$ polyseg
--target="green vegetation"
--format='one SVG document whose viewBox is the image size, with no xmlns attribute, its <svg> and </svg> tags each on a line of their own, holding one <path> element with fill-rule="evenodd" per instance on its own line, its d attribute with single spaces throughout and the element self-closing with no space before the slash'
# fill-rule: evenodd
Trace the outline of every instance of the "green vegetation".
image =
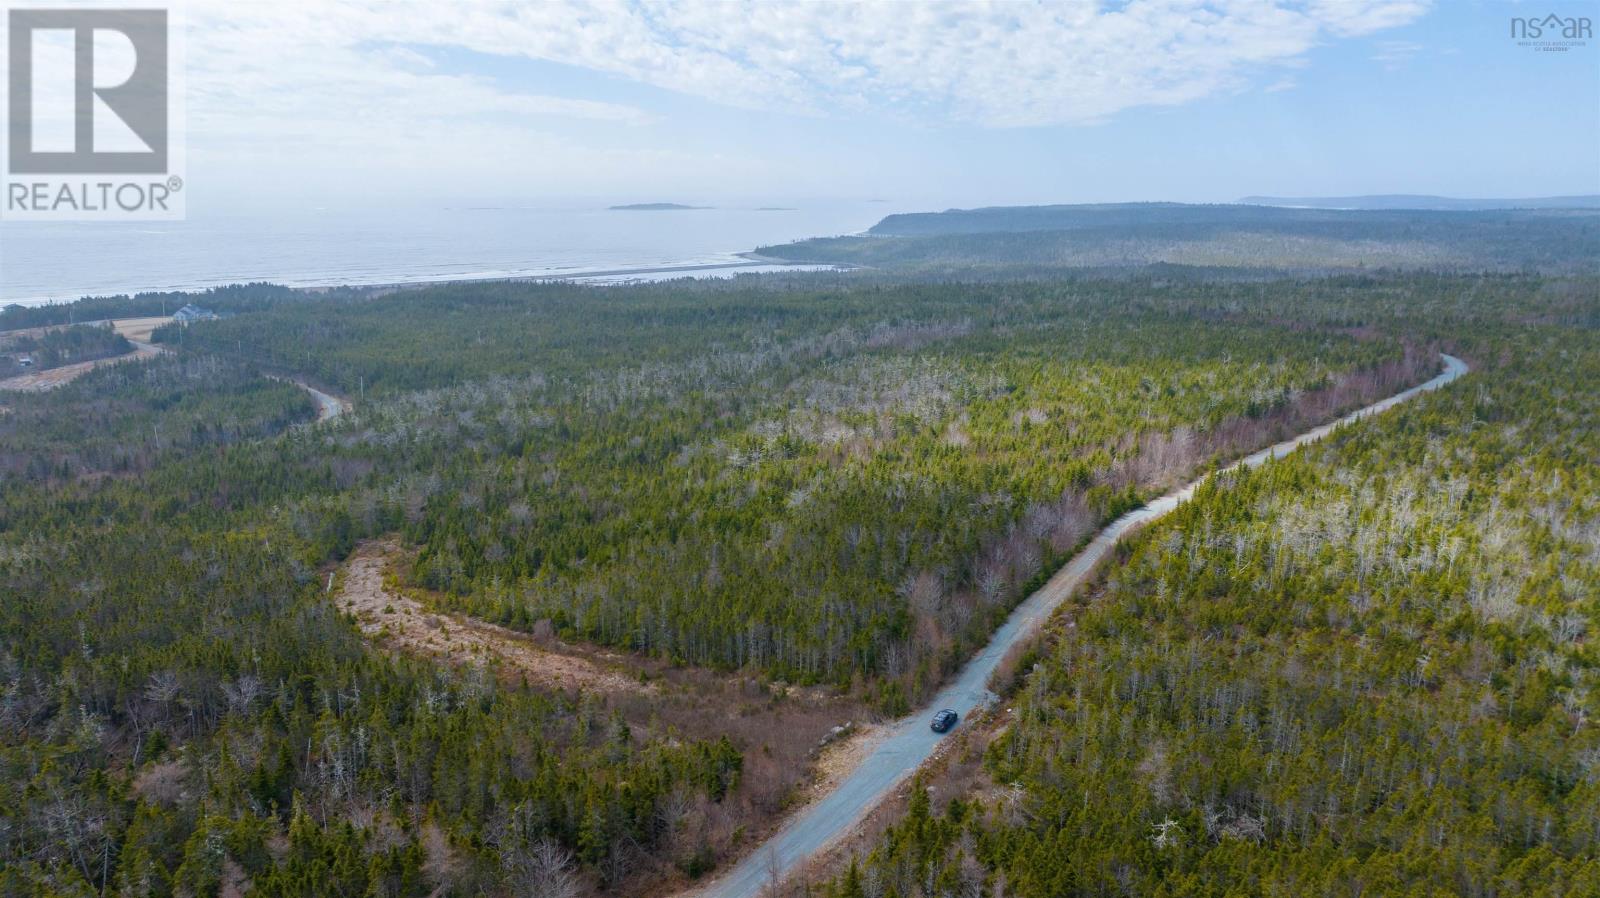
<svg viewBox="0 0 1600 898">
<path fill-rule="evenodd" d="M 639 738 L 601 701 L 503 687 L 479 669 L 455 673 L 371 650 L 327 602 L 318 566 L 350 549 L 356 497 L 326 497 L 344 471 L 310 464 L 304 430 L 265 441 L 243 438 L 310 414 L 304 393 L 224 362 L 188 357 L 98 373 L 48 396 L 76 415 L 73 424 L 48 420 L 44 397 L 30 397 L 0 420 L 0 438 L 24 476 L 0 478 L 0 792 L 0 894 L 212 895 L 249 883 L 256 894 L 318 896 L 330 894 L 528 893 L 576 882 L 578 863 L 596 883 L 616 883 L 672 833 L 673 809 L 718 802 L 739 782 L 743 758 L 725 739 Z M 373 531 L 397 527 L 399 511 L 384 507 L 360 522 Z M 125 477 L 79 477 L 103 465 Z"/>
<path fill-rule="evenodd" d="M 1370 238 L 1389 238 L 1408 232 L 1451 234 L 1458 239 L 1478 232 L 1512 226 L 1522 233 L 1518 239 L 1535 236 L 1540 228 L 1563 222 L 1586 222 L 1592 227 L 1600 209 L 1592 202 L 1583 208 L 1455 211 L 1407 209 L 1319 209 L 1237 204 L 1140 203 L 997 207 L 929 213 L 906 213 L 887 216 L 869 231 L 875 235 L 920 236 L 1006 232 L 1080 230 L 1111 228 L 1138 229 L 1155 238 L 1171 236 L 1173 228 L 1198 226 L 1256 229 L 1286 229 L 1313 226 L 1338 226 L 1353 234 L 1364 228 Z"/>
<path fill-rule="evenodd" d="M 265 303 L 293 298 L 301 294 L 280 285 L 253 283 L 216 288 L 196 293 L 169 292 L 83 298 L 75 302 L 30 306 L 14 304 L 0 308 L 0 332 L 38 327 L 126 318 L 151 317 L 170 314 L 190 302 L 215 310 L 233 312 L 248 311 L 261 308 Z"/>
<path fill-rule="evenodd" d="M 951 801 L 941 812 L 917 789 L 907 814 L 866 861 L 824 890 L 835 896 L 1184 894 L 1589 895 L 1600 892 L 1600 695 L 1593 635 L 1600 626 L 1600 421 L 1600 346 L 1593 331 L 1505 327 L 1460 337 L 1479 370 L 1450 388 L 1278 463 L 1224 478 L 1144 536 L 1056 638 L 1010 700 L 1010 726 L 989 747 L 985 763 L 999 798 Z"/>
<path fill-rule="evenodd" d="M 249 532 L 205 533 L 177 515 L 156 527 L 129 521 L 57 544 L 9 544 L 0 577 L 7 595 L 0 795 L 6 827 L 0 831 L 0 890 L 70 894 L 102 889 L 140 894 L 214 894 L 224 881 L 252 879 L 262 894 L 314 896 L 337 894 L 427 895 L 424 879 L 464 895 L 558 874 L 567 861 L 542 870 L 537 861 L 545 845 L 564 845 L 602 875 L 619 876 L 635 852 L 657 844 L 665 802 L 703 795 L 715 801 L 737 780 L 741 756 L 724 742 L 636 743 L 622 724 L 593 703 L 503 689 L 484 676 L 455 676 L 365 650 L 350 626 L 321 600 L 305 541 L 268 519 Z"/>
<path fill-rule="evenodd" d="M 1600 322 L 1593 280 L 1421 274 L 1236 283 L 1148 276 L 965 284 L 908 282 L 877 274 L 613 288 L 498 283 L 316 297 L 261 287 L 201 302 L 239 314 L 158 334 L 176 356 L 94 372 L 55 393 L 5 399 L 0 444 L 0 895 L 621 895 L 704 874 L 781 806 L 750 801 L 750 781 L 774 762 L 723 710 L 684 725 L 655 700 L 564 692 L 499 677 L 470 658 L 452 669 L 368 643 L 330 601 L 340 563 L 361 540 L 398 534 L 408 549 L 395 575 L 425 601 L 515 627 L 651 656 L 654 670 L 738 681 L 771 707 L 800 683 L 897 713 L 926 692 L 1096 524 L 1196 471 L 1434 373 L 1434 345 L 1466 332 L 1520 335 L 1503 360 L 1489 338 L 1469 348 L 1509 375 L 1479 375 L 1366 444 L 1353 432 L 1322 458 L 1273 467 L 1241 506 L 1215 490 L 1173 524 L 1199 533 L 1192 552 L 1149 537 L 1105 598 L 1027 681 L 1028 705 L 989 764 L 1024 790 L 1016 817 L 982 802 L 918 811 L 899 837 L 938 890 L 968 874 L 1039 895 L 1208 878 L 1149 844 L 1149 828 L 1171 816 L 1198 858 L 1207 799 L 1223 825 L 1263 816 L 1262 851 L 1260 883 L 1339 856 L 1366 862 L 1405 838 L 1427 845 L 1425 797 L 1473 822 L 1458 852 L 1536 887 L 1592 850 L 1591 725 L 1572 720 L 1592 657 L 1583 636 L 1539 643 L 1554 625 L 1531 613 L 1481 625 L 1412 587 L 1429 576 L 1467 597 L 1491 559 L 1550 559 L 1517 606 L 1593 619 L 1593 490 L 1592 402 L 1556 392 L 1552 371 L 1593 380 L 1592 348 L 1568 332 Z M 1450 450 L 1465 505 L 1548 527 L 1491 543 L 1465 518 L 1385 541 L 1404 564 L 1380 556 L 1365 569 L 1363 633 L 1349 632 L 1348 569 L 1306 567 L 1324 549 L 1296 543 L 1294 561 L 1249 522 L 1289 514 L 1277 477 L 1336 494 L 1359 511 L 1402 495 L 1430 515 L 1430 453 Z M 1309 792 L 1325 729 L 1364 743 L 1349 752 L 1371 776 Z M 304 393 L 260 374 L 290 371 L 358 399 L 355 412 L 314 428 Z M 1163 804 L 1128 785 L 1154 740 L 1164 740 L 1173 784 Z M 1242 706 L 1279 714 L 1297 742 L 1240 742 Z M 1401 493 L 1335 473 L 1362 457 Z M 1084 794 L 1111 811 L 1083 835 Z M 1227 595 L 1260 588 L 1262 610 L 1237 610 Z M 885 884 L 898 858 L 856 872 Z M 1253 560 L 1247 576 L 1229 567 L 1235 548 Z M 1322 814 L 1349 816 L 1316 841 Z M 1432 737 L 1491 726 L 1459 744 Z"/>
<path fill-rule="evenodd" d="M 297 387 L 263 378 L 256 370 L 212 356 L 163 357 L 138 365 L 115 365 L 97 369 L 50 393 L 18 393 L 4 397 L 10 413 L 0 416 L 0 478 L 10 475 L 35 480 L 78 477 L 90 473 L 125 473 L 147 470 L 163 459 L 177 459 L 197 450 L 269 436 L 295 422 L 309 420 L 316 412 L 308 395 Z"/>
<path fill-rule="evenodd" d="M 1593 273 L 1600 254 L 1600 210 L 1541 210 L 1454 212 L 1381 210 L 1341 211 L 1226 205 L 1149 204 L 1011 207 L 888 216 L 863 236 L 820 238 L 758 249 L 762 255 L 795 261 L 826 262 L 969 277 L 986 272 L 1015 273 L 1020 267 L 1039 273 L 1077 268 L 1110 269 L 1162 265 L 1225 269 L 1330 272 L 1387 268 L 1436 271 L 1535 270 L 1556 273 Z"/>
<path fill-rule="evenodd" d="M 43 370 L 120 355 L 131 351 L 133 347 L 125 338 L 106 327 L 74 326 L 48 330 L 36 335 L 15 335 L 0 343 L 0 378 L 16 376 L 31 371 Z M 20 363 L 23 358 L 31 359 L 32 367 L 25 367 Z"/>
<path fill-rule="evenodd" d="M 187 345 L 225 351 L 232 345 L 289 363 L 300 346 L 320 378 L 380 395 L 464 376 L 506 372 L 537 357 L 543 369 L 517 377 L 411 394 L 371 406 L 360 420 L 430 472 L 402 534 L 419 547 L 412 582 L 442 592 L 447 607 L 528 631 L 543 623 L 564 636 L 721 668 L 748 668 L 801 683 L 868 681 L 891 712 L 922 696 L 987 633 L 1048 567 L 1098 522 L 1213 458 L 1240 453 L 1431 372 L 1435 362 L 1392 341 L 1248 322 L 1206 323 L 1181 309 L 1141 308 L 1137 289 L 1108 285 L 1099 296 L 1034 284 L 972 290 L 922 285 L 830 292 L 617 290 L 503 285 L 450 289 L 330 306 L 313 320 L 290 308 L 187 329 Z M 372 445 L 360 455 L 390 469 L 406 463 Z"/>
</svg>

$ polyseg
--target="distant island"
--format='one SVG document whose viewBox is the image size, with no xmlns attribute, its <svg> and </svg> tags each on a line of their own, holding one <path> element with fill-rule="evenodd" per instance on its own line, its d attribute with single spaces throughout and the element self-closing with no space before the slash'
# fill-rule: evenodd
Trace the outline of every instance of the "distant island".
<svg viewBox="0 0 1600 898">
<path fill-rule="evenodd" d="M 797 211 L 796 207 L 770 206 L 760 206 L 762 207 L 757 207 L 755 211 Z"/>
<path fill-rule="evenodd" d="M 658 203 L 646 203 L 615 205 L 608 207 L 614 211 L 674 211 L 707 209 L 712 207 L 686 205 L 675 203 Z"/>
<path fill-rule="evenodd" d="M 1600 208 L 1600 195 L 1588 195 L 1522 198 L 1460 198 L 1426 195 L 1365 195 L 1341 197 L 1289 197 L 1251 196 L 1242 198 L 1238 203 L 1246 205 L 1338 210 L 1419 210 L 1442 211 L 1485 211 L 1519 209 L 1549 209 Z"/>
</svg>

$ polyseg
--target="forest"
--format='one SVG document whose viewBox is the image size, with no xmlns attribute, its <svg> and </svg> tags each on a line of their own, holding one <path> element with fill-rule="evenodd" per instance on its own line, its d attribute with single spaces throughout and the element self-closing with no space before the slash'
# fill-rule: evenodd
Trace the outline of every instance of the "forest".
<svg viewBox="0 0 1600 898">
<path fill-rule="evenodd" d="M 861 898 L 949 895 L 1351 895 L 1576 896 L 1600 893 L 1600 707 L 1593 636 L 1600 624 L 1600 425 L 1600 344 L 1593 331 L 1509 324 L 1454 330 L 1449 343 L 1477 368 L 1456 385 L 1261 469 L 1229 474 L 1144 535 L 1038 646 L 983 739 L 981 776 L 933 802 L 922 788 L 877 844 L 809 894 Z"/>
<path fill-rule="evenodd" d="M 866 272 L 608 288 L 500 283 L 311 295 L 258 284 L 194 300 L 234 315 L 156 333 L 172 355 L 92 372 L 56 392 L 4 399 L 0 441 L 0 895 L 585 895 L 663 893 L 716 869 L 781 814 L 803 765 L 749 726 L 815 695 L 818 707 L 893 717 L 915 705 L 1100 523 L 1197 472 L 1433 375 L 1440 346 L 1467 353 L 1485 370 L 1420 409 L 1349 433 L 1323 451 L 1217 488 L 1144 540 L 1017 687 L 1027 705 L 986 756 L 997 782 L 1019 784 L 1015 800 L 924 806 L 831 888 L 845 894 L 1140 894 L 1322 875 L 1342 887 L 1368 872 L 1319 863 L 1336 854 L 1432 885 L 1415 865 L 1475 862 L 1530 888 L 1581 882 L 1594 846 L 1592 648 L 1594 574 L 1593 330 L 1600 321 L 1593 278 L 1421 271 L 1255 281 L 1133 274 L 959 283 Z M 615 653 L 659 699 L 548 688 L 468 659 L 449 666 L 370 642 L 331 600 L 351 551 L 378 538 L 399 541 L 393 585 L 437 611 L 505 625 L 553 645 Z M 679 683 L 723 682 L 745 695 L 749 714 L 688 713 Z M 354 411 L 322 425 L 287 373 L 354 399 Z M 1433 807 L 1459 813 L 1477 842 L 1439 846 Z M 1335 499 L 1371 550 L 1310 512 Z M 1203 840 L 1214 830 L 1260 818 L 1261 840 Z M 1476 733 L 1447 758 L 1432 732 Z M 1266 522 L 1282 518 L 1305 530 L 1281 545 Z M 1171 817 L 1169 855 L 1145 837 Z M 1532 580 L 1512 559 L 1550 559 Z"/>
<path fill-rule="evenodd" d="M 1129 288 L 1063 303 L 1058 288 L 1015 285 L 981 290 L 902 286 L 816 295 L 730 290 L 687 298 L 668 289 L 594 297 L 576 317 L 572 287 L 443 288 L 425 295 L 350 303 L 308 320 L 291 307 L 186 331 L 187 345 L 292 361 L 290 346 L 301 347 L 322 380 L 378 396 L 508 368 L 531 349 L 547 366 L 518 377 L 407 393 L 357 414 L 377 439 L 428 463 L 426 493 L 413 496 L 402 535 L 418 548 L 409 579 L 447 607 L 520 629 L 549 628 L 567 638 L 612 645 L 682 663 L 761 672 L 800 684 L 864 682 L 885 712 L 900 711 L 930 690 L 1093 525 L 1214 458 L 1233 455 L 1433 373 L 1429 355 L 1390 339 L 1196 320 L 1168 309 L 1118 309 Z M 320 455 L 382 466 L 398 460 L 330 433 Z M 492 329 L 476 323 L 516 304 Z"/>
<path fill-rule="evenodd" d="M 1019 269 L 1039 274 L 1071 269 L 1119 270 L 1161 266 L 1267 273 L 1325 274 L 1382 269 L 1435 271 L 1593 273 L 1600 254 L 1600 213 L 1593 209 L 1508 210 L 1471 212 L 1299 209 L 1241 205 L 1186 205 L 1173 203 L 1008 207 L 890 215 L 862 235 L 810 239 L 756 250 L 762 256 L 797 261 L 826 262 L 966 279 L 988 273 L 1014 277 Z"/>
<path fill-rule="evenodd" d="M 1270 205 L 1232 204 L 1136 203 L 990 207 L 929 213 L 902 213 L 886 216 L 868 232 L 880 236 L 921 236 L 975 233 L 1139 228 L 1153 236 L 1164 234 L 1164 229 L 1187 226 L 1229 227 L 1239 229 L 1315 226 L 1342 226 L 1353 235 L 1364 229 L 1367 237 L 1379 240 L 1407 230 L 1440 233 L 1454 230 L 1460 235 L 1512 226 L 1522 230 L 1593 218 L 1594 200 L 1590 198 L 1573 208 L 1440 211 L 1419 208 L 1367 209 L 1295 208 Z"/>
<path fill-rule="evenodd" d="M 238 312 L 258 309 L 268 302 L 296 296 L 296 291 L 279 285 L 253 283 L 227 286 L 193 293 L 175 292 L 86 297 L 75 301 L 29 306 L 10 304 L 0 308 L 0 332 L 50 326 L 78 324 L 115 319 L 169 315 L 189 302 L 219 311 Z"/>
<path fill-rule="evenodd" d="M 310 399 L 301 389 L 262 377 L 254 369 L 217 356 L 159 357 L 143 364 L 102 367 L 50 393 L 19 393 L 5 397 L 8 413 L 0 417 L 0 471 L 28 482 L 69 482 L 90 474 L 121 474 L 146 471 L 165 460 L 178 460 L 187 453 L 278 434 L 289 424 L 309 420 L 314 412 Z"/>
</svg>

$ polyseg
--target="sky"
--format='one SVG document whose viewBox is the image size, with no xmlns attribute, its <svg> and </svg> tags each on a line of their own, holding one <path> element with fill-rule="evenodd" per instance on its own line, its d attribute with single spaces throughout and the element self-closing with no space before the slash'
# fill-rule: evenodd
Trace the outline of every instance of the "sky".
<svg viewBox="0 0 1600 898">
<path fill-rule="evenodd" d="M 183 83 L 190 208 L 283 204 L 322 207 L 434 198 L 535 199 L 574 196 L 697 203 L 818 197 L 887 199 L 899 208 L 1018 203 L 1154 200 L 1227 201 L 1249 194 L 1306 195 L 1417 193 L 1483 197 L 1600 193 L 1600 42 L 1555 53 L 1521 47 L 1509 36 L 1512 16 L 1586 16 L 1600 23 L 1600 0 L 1066 0 L 1054 3 L 531 3 L 472 0 L 188 0 Z"/>
</svg>

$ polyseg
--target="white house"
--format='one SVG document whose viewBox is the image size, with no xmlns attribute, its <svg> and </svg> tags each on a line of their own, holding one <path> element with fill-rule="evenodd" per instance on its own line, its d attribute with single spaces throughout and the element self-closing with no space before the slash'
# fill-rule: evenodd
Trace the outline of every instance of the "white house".
<svg viewBox="0 0 1600 898">
<path fill-rule="evenodd" d="M 215 312 L 198 307 L 192 304 L 187 304 L 173 314 L 173 321 L 180 323 L 187 324 L 195 321 L 214 320 L 219 317 Z"/>
</svg>

